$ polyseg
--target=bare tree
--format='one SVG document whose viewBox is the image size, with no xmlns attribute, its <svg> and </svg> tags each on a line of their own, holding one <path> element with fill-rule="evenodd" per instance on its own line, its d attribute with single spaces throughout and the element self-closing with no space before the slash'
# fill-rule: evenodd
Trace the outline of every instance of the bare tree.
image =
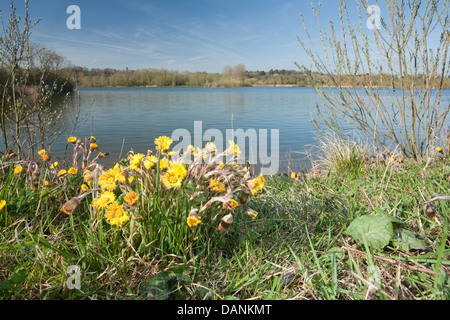
<svg viewBox="0 0 450 320">
<path fill-rule="evenodd" d="M 319 49 L 315 46 L 303 16 L 301 16 L 308 43 L 298 36 L 298 39 L 302 47 L 312 60 L 316 70 L 326 77 L 325 86 L 316 86 L 317 90 L 323 101 L 323 106 L 317 106 L 319 119 L 315 124 L 319 127 L 324 126 L 343 137 L 347 135 L 345 128 L 353 128 L 370 138 L 385 149 L 396 147 L 404 154 L 416 159 L 428 157 L 432 146 L 441 137 L 450 108 L 449 102 L 442 99 L 443 82 L 449 78 L 448 53 L 450 40 L 449 11 L 449 0 L 405 1 L 385 0 L 383 5 L 369 6 L 367 0 L 357 0 L 356 4 L 359 15 L 356 23 L 351 23 L 346 1 L 339 0 L 339 27 L 331 20 L 329 32 L 325 31 L 319 20 L 321 5 L 312 7 L 318 23 L 321 45 Z M 434 37 L 438 37 L 438 43 L 432 48 L 431 43 Z M 342 86 L 343 80 L 351 85 Z M 380 19 L 375 24 L 374 18 Z"/>
<path fill-rule="evenodd" d="M 28 0 L 25 1 L 25 13 L 23 18 L 17 15 L 13 0 L 11 0 L 11 11 L 7 24 L 2 20 L 2 33 L 0 37 L 0 66 L 4 76 L 0 85 L 1 102 L 0 109 L 0 124 L 3 141 L 6 149 L 11 148 L 21 157 L 31 156 L 36 153 L 36 148 L 43 148 L 50 145 L 61 132 L 56 126 L 65 109 L 65 105 L 59 103 L 57 109 L 54 105 L 54 96 L 63 92 L 67 87 L 67 80 L 61 79 L 57 73 L 64 64 L 64 59 L 55 53 L 36 45 L 30 44 L 31 29 L 39 22 L 31 22 L 28 10 Z"/>
<path fill-rule="evenodd" d="M 15 137 L 12 143 L 18 146 L 17 152 L 21 152 L 19 139 L 21 127 L 19 125 L 23 116 L 20 110 L 21 101 L 17 94 L 24 87 L 20 85 L 26 83 L 26 78 L 27 74 L 19 76 L 19 69 L 25 67 L 31 60 L 29 40 L 31 29 L 36 23 L 31 22 L 28 12 L 28 1 L 25 1 L 25 16 L 23 20 L 23 26 L 21 29 L 21 18 L 16 15 L 16 9 L 12 0 L 11 3 L 11 12 L 6 26 L 2 18 L 1 21 L 3 34 L 0 38 L 0 66 L 6 70 L 6 77 L 2 86 L 2 97 L 0 113 L 0 124 L 4 143 L 6 148 L 10 146 L 7 138 L 6 117 L 9 107 L 13 109 L 16 124 L 15 129 Z"/>
<path fill-rule="evenodd" d="M 244 64 L 238 64 L 237 66 L 233 67 L 229 66 L 225 66 L 223 71 L 223 75 L 221 83 L 225 86 L 228 87 L 233 87 L 241 85 L 244 83 L 244 76 L 245 68 Z"/>
</svg>

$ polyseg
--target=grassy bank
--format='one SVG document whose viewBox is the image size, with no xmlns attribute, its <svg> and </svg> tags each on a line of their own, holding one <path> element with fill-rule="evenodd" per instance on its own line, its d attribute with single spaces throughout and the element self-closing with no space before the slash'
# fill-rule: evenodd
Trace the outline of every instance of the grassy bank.
<svg viewBox="0 0 450 320">
<path fill-rule="evenodd" d="M 92 147 L 93 141 L 86 140 L 82 147 L 90 157 L 75 170 L 68 170 L 75 165 L 57 164 L 42 152 L 33 163 L 17 163 L 11 154 L 4 157 L 1 164 L 0 223 L 0 299 L 341 299 L 449 299 L 450 248 L 448 235 L 449 191 L 449 150 L 437 149 L 426 163 L 412 161 L 367 147 L 329 141 L 318 148 L 319 156 L 310 172 L 288 172 L 284 175 L 266 176 L 262 188 L 255 189 L 254 177 L 248 177 L 245 168 L 232 166 L 234 160 L 225 163 L 226 173 L 231 178 L 228 187 L 234 190 L 230 197 L 237 200 L 236 208 L 230 199 L 218 202 L 210 211 L 204 209 L 211 199 L 220 197 L 224 190 L 199 176 L 195 186 L 182 182 L 179 189 L 167 188 L 155 182 L 168 173 L 160 164 L 152 167 L 133 156 L 123 160 L 119 169 L 138 165 L 141 171 L 130 171 L 126 178 L 135 177 L 129 186 L 140 195 L 136 214 L 122 221 L 105 219 L 106 210 L 96 210 L 103 186 L 95 175 L 90 185 L 84 173 L 100 154 Z M 131 189 L 125 190 L 126 181 L 113 187 L 118 200 L 131 212 L 133 207 L 125 200 Z M 67 206 L 68 201 L 81 194 L 87 194 L 75 207 Z M 212 149 L 204 148 L 205 152 L 193 151 L 195 157 L 211 156 Z M 202 170 L 221 181 L 206 164 L 212 161 L 207 159 Z M 154 156 L 160 161 L 169 154 L 155 152 L 141 160 Z M 183 181 L 194 181 L 190 165 Z M 78 273 L 81 281 L 75 282 Z"/>
</svg>

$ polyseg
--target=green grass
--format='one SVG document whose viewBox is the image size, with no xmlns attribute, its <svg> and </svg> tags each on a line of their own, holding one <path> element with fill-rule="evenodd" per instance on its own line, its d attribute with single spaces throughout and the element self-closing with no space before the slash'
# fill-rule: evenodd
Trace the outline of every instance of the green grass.
<svg viewBox="0 0 450 320">
<path fill-rule="evenodd" d="M 375 299 L 428 299 L 446 300 L 450 298 L 449 285 L 450 255 L 448 224 L 449 200 L 434 200 L 435 218 L 428 217 L 423 210 L 425 201 L 440 195 L 449 195 L 449 155 L 436 154 L 428 164 L 419 162 L 380 161 L 377 154 L 359 151 L 348 161 L 332 161 L 331 157 L 323 154 L 320 174 L 301 174 L 295 179 L 281 175 L 266 177 L 265 191 L 251 198 L 251 207 L 260 213 L 254 220 L 239 214 L 226 234 L 215 231 L 194 234 L 201 239 L 185 255 L 162 252 L 151 246 L 130 244 L 130 235 L 121 228 L 116 228 L 101 220 L 92 219 L 89 195 L 71 216 L 59 215 L 59 207 L 67 200 L 76 181 L 50 190 L 39 188 L 35 190 L 25 187 L 25 180 L 13 176 L 5 161 L 2 167 L 0 200 L 5 198 L 9 203 L 0 213 L 0 299 L 295 299 L 352 300 Z M 395 232 L 407 230 L 414 236 L 401 246 L 393 237 L 382 249 L 360 241 L 346 231 L 350 223 L 361 216 L 383 214 L 389 215 Z M 68 283 L 72 274 L 66 271 L 71 265 L 79 266 L 81 275 L 80 289 L 69 289 Z"/>
</svg>

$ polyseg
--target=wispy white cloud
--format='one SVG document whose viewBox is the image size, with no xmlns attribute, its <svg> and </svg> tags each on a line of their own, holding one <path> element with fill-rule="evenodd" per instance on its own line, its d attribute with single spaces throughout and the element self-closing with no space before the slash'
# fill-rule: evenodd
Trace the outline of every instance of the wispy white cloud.
<svg viewBox="0 0 450 320">
<path fill-rule="evenodd" d="M 198 71 L 221 72 L 224 66 L 241 63 L 260 70 L 291 58 L 293 62 L 301 46 L 296 46 L 296 34 L 286 33 L 285 24 L 298 17 L 298 2 L 287 1 L 289 5 L 282 5 L 279 1 L 260 4 L 256 2 L 240 4 L 236 1 L 216 2 L 196 0 L 195 2 L 181 1 L 166 2 L 135 0 L 124 1 L 112 0 L 105 9 L 100 10 L 100 2 L 90 2 L 91 7 L 81 4 L 82 14 L 89 13 L 92 18 L 99 9 L 96 19 L 82 17 L 82 30 L 72 32 L 59 28 L 58 32 L 48 29 L 43 32 L 35 31 L 33 36 L 38 42 L 50 47 L 65 56 L 74 63 L 92 67 L 102 67 L 109 63 L 109 67 L 120 68 L 126 65 L 133 68 L 158 67 L 172 66 L 176 68 Z M 256 5 L 262 10 L 254 11 Z M 115 15 L 113 20 L 109 14 Z M 272 6 L 278 9 L 271 10 Z"/>
<path fill-rule="evenodd" d="M 207 57 L 206 55 L 202 55 L 200 56 L 193 57 L 187 60 L 191 61 L 189 62 L 197 61 L 203 59 Z"/>
</svg>

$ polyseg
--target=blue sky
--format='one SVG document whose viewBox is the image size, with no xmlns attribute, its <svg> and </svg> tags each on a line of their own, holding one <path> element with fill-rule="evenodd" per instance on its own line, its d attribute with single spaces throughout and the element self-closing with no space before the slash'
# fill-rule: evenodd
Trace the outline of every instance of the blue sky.
<svg viewBox="0 0 450 320">
<path fill-rule="evenodd" d="M 319 3 L 317 0 L 138 0 L 30 0 L 29 11 L 33 20 L 42 19 L 33 30 L 32 41 L 40 44 L 63 56 L 74 65 L 90 68 L 114 68 L 118 69 L 161 68 L 184 71 L 222 72 L 225 65 L 233 66 L 241 63 L 245 65 L 247 70 L 296 69 L 295 63 L 306 64 L 310 62 L 297 40 L 297 36 L 305 36 L 299 13 L 303 13 L 314 37 L 320 40 L 315 32 L 315 18 L 311 9 L 311 3 Z M 331 18 L 338 24 L 337 0 L 323 0 L 321 19 L 326 26 Z M 66 26 L 66 22 L 70 15 L 65 11 L 69 5 L 78 5 L 81 10 L 81 30 L 69 30 Z M 10 13 L 9 0 L 2 0 L 0 6 L 5 21 Z M 19 15 L 23 10 L 23 0 L 15 0 Z"/>
<path fill-rule="evenodd" d="M 120 69 L 159 68 L 193 71 L 222 72 L 225 65 L 233 66 L 243 62 L 248 70 L 297 69 L 294 63 L 306 59 L 296 38 L 302 30 L 300 11 L 311 12 L 310 1 L 296 0 L 165 0 L 107 0 L 30 0 L 29 9 L 32 20 L 42 19 L 33 30 L 32 41 L 51 49 L 67 58 L 72 64 L 90 68 L 103 68 L 108 67 Z M 81 30 L 69 30 L 66 26 L 66 21 L 71 15 L 65 12 L 69 5 L 78 5 L 81 10 Z M 6 22 L 10 12 L 8 0 L 2 0 L 0 6 L 3 18 Z M 14 0 L 19 14 L 23 12 L 23 0 Z"/>
</svg>

